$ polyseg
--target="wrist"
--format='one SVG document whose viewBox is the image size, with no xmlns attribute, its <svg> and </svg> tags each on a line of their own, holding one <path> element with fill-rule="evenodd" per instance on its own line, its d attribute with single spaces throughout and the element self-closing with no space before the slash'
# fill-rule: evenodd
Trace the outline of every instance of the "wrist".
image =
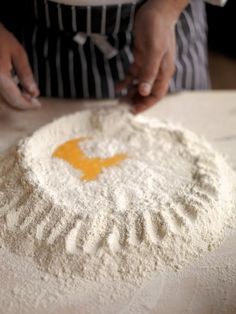
<svg viewBox="0 0 236 314">
<path fill-rule="evenodd" d="M 147 4 L 151 6 L 153 10 L 155 10 L 159 15 L 163 15 L 167 21 L 172 22 L 175 24 L 177 21 L 181 13 L 190 2 L 190 0 L 148 0 L 147 3 Z"/>
</svg>

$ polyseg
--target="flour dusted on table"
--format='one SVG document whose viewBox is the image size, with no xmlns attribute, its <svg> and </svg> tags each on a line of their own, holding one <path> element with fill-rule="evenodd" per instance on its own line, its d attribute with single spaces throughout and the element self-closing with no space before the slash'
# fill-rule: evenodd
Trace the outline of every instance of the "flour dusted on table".
<svg viewBox="0 0 236 314">
<path fill-rule="evenodd" d="M 203 139 L 188 131 L 164 122 L 131 116 L 127 109 L 116 109 L 87 110 L 61 118 L 35 132 L 32 136 L 21 141 L 17 147 L 13 148 L 0 159 L 0 243 L 17 253 L 31 256 L 43 269 L 61 276 L 81 276 L 88 279 L 96 279 L 103 277 L 124 278 L 134 282 L 153 271 L 162 271 L 168 267 L 179 268 L 186 262 L 219 244 L 223 238 L 226 226 L 235 226 L 235 175 L 222 156 L 215 152 Z"/>
</svg>

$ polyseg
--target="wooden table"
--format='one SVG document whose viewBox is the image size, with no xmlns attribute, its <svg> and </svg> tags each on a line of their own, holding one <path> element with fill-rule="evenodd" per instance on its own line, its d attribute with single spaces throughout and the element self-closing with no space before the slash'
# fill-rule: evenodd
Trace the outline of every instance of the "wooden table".
<svg viewBox="0 0 236 314">
<path fill-rule="evenodd" d="M 55 297 L 56 292 L 51 290 L 49 283 L 45 283 L 44 291 L 38 286 L 37 281 L 42 275 L 35 266 L 30 265 L 31 261 L 25 258 L 18 257 L 0 248 L 0 314 L 11 314 L 20 313 L 24 314 L 33 313 L 37 314 L 41 313 L 90 314 L 130 313 L 175 314 L 191 313 L 196 314 L 236 314 L 236 234 L 234 231 L 219 248 L 213 252 L 209 253 L 177 273 L 165 273 L 153 276 L 153 280 L 146 281 L 141 288 L 132 291 L 131 295 L 127 296 L 127 300 L 121 301 L 118 295 L 116 300 L 111 300 L 110 304 L 98 305 L 93 313 L 83 306 L 83 302 L 76 293 L 61 295 L 59 299 Z M 152 109 L 145 113 L 145 115 L 170 120 L 205 136 L 217 150 L 224 154 L 228 155 L 229 161 L 234 169 L 236 169 L 236 91 L 225 92 L 184 93 L 168 97 Z M 0 153 L 23 137 L 29 134 L 40 126 L 62 115 L 76 111 L 87 106 L 100 106 L 104 103 L 54 100 L 42 99 L 43 109 L 39 111 L 19 112 L 7 109 L 1 103 L 0 116 Z M 22 294 L 22 285 L 29 287 L 27 296 Z M 96 298 L 96 293 L 94 289 L 91 295 L 87 295 L 91 298 Z M 102 289 L 97 282 L 97 289 Z M 49 281 L 54 281 L 49 275 Z"/>
</svg>

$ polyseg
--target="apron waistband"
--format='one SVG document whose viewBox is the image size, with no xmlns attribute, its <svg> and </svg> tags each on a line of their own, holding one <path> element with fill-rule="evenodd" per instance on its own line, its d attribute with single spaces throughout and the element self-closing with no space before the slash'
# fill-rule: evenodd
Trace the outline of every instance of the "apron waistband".
<svg viewBox="0 0 236 314">
<path fill-rule="evenodd" d="M 26 15 L 31 19 L 27 21 L 37 25 L 40 27 L 47 28 L 56 31 L 74 33 L 82 33 L 88 36 L 95 33 L 102 35 L 116 35 L 122 32 L 131 32 L 133 28 L 135 13 L 144 1 L 142 1 L 135 3 L 127 3 L 119 5 L 89 6 L 74 6 L 57 3 L 45 0 L 28 0 L 27 11 L 31 13 Z"/>
</svg>

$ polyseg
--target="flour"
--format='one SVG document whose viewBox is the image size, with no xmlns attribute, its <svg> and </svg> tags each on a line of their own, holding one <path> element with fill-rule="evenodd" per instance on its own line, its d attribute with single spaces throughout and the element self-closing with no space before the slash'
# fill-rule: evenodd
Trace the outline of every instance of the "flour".
<svg viewBox="0 0 236 314">
<path fill-rule="evenodd" d="M 7 153 L 0 159 L 0 245 L 7 247 L 18 254 L 30 256 L 39 264 L 41 268 L 62 278 L 81 276 L 87 279 L 111 278 L 121 278 L 135 282 L 155 271 L 163 271 L 169 267 L 177 269 L 192 259 L 218 245 L 223 240 L 226 226 L 235 226 L 235 175 L 222 156 L 215 152 L 203 139 L 188 131 L 167 123 L 132 116 L 124 109 L 88 110 L 62 118 L 38 130 L 30 137 L 21 141 L 18 146 Z M 82 172 L 64 160 L 52 157 L 53 153 L 59 145 L 76 138 L 84 138 L 80 146 L 87 158 L 110 158 L 117 154 L 126 154 L 127 158 L 116 165 L 102 169 L 96 180 L 82 181 Z"/>
</svg>

